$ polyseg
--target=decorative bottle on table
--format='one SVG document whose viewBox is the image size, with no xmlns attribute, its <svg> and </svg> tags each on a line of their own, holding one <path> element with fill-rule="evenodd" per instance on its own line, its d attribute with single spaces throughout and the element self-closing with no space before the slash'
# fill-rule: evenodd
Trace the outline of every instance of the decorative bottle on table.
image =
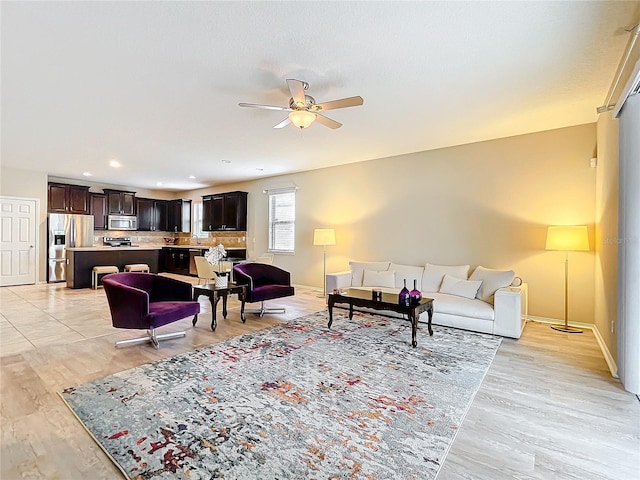
<svg viewBox="0 0 640 480">
<path fill-rule="evenodd" d="M 422 297 L 420 290 L 417 289 L 417 281 L 418 280 L 414 279 L 414 283 L 413 290 L 409 291 L 410 303 L 413 305 L 417 304 L 421 299 Z"/>
<path fill-rule="evenodd" d="M 410 305 L 410 293 L 406 286 L 406 279 L 404 279 L 404 286 L 399 293 L 398 299 L 399 305 L 408 306 Z"/>
</svg>

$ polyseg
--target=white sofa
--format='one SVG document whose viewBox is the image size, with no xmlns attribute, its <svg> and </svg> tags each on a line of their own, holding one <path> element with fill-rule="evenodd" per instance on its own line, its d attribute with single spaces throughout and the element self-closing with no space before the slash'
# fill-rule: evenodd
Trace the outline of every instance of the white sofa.
<svg viewBox="0 0 640 480">
<path fill-rule="evenodd" d="M 389 293 L 399 293 L 405 282 L 409 290 L 414 289 L 414 280 L 423 297 L 434 299 L 433 324 L 458 328 L 513 338 L 520 337 L 526 322 L 528 303 L 527 292 L 527 284 L 521 281 L 512 270 L 501 270 L 489 269 L 479 266 L 468 277 L 469 265 L 449 266 L 434 265 L 428 263 L 424 266 L 415 266 L 396 264 L 390 261 L 376 262 L 362 262 L 350 261 L 350 271 L 326 274 L 326 287 L 328 292 L 353 288 L 370 290 L 376 288 Z M 420 322 L 427 322 L 427 312 L 420 315 Z M 384 314 L 396 315 L 389 311 Z"/>
</svg>

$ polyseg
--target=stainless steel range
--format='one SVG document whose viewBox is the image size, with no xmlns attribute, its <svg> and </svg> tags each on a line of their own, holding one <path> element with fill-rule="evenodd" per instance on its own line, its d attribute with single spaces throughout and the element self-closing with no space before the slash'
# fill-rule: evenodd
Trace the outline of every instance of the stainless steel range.
<svg viewBox="0 0 640 480">
<path fill-rule="evenodd" d="M 103 245 L 107 246 L 116 247 L 131 246 L 131 237 L 104 237 L 103 241 Z"/>
</svg>

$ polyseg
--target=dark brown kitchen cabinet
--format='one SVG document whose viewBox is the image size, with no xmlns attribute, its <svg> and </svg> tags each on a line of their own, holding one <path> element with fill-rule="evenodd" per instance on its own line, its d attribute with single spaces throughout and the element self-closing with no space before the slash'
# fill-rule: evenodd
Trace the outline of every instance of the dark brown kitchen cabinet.
<svg viewBox="0 0 640 480">
<path fill-rule="evenodd" d="M 189 264 L 190 258 L 188 249 L 183 249 L 167 247 L 162 248 L 162 271 L 185 275 L 189 275 Z"/>
<path fill-rule="evenodd" d="M 203 231 L 246 231 L 247 225 L 247 192 L 236 191 L 226 193 L 203 196 Z"/>
<path fill-rule="evenodd" d="M 107 196 L 108 214 L 111 215 L 135 215 L 135 192 L 122 191 L 107 189 L 103 189 L 103 190 Z"/>
<path fill-rule="evenodd" d="M 154 200 L 155 222 L 155 230 L 160 231 L 168 231 L 168 210 L 169 202 L 164 200 Z"/>
<path fill-rule="evenodd" d="M 214 206 L 213 196 L 202 196 L 202 231 L 212 231 L 213 223 L 213 204 Z"/>
<path fill-rule="evenodd" d="M 167 230 L 171 232 L 183 232 L 187 233 L 191 231 L 191 200 L 185 199 L 168 200 L 168 226 Z"/>
<path fill-rule="evenodd" d="M 155 224 L 154 199 L 136 198 L 137 224 L 137 229 L 140 231 L 152 231 Z"/>
<path fill-rule="evenodd" d="M 89 213 L 94 216 L 94 229 L 102 230 L 107 229 L 107 198 L 105 194 L 90 193 L 90 209 Z"/>
<path fill-rule="evenodd" d="M 138 222 L 138 231 L 167 231 L 168 207 L 167 201 L 143 198 L 136 198 L 136 206 Z"/>
<path fill-rule="evenodd" d="M 48 211 L 58 213 L 81 214 L 87 214 L 89 211 L 89 186 L 84 186 L 56 183 L 48 183 Z"/>
</svg>

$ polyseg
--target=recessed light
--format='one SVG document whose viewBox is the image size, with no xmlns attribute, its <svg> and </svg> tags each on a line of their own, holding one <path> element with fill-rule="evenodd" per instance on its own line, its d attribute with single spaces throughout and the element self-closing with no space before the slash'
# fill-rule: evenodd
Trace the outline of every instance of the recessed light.
<svg viewBox="0 0 640 480">
<path fill-rule="evenodd" d="M 229 160 L 222 160 L 222 163 L 226 164 L 230 164 L 232 162 Z"/>
<path fill-rule="evenodd" d="M 116 168 L 117 168 L 121 167 L 121 163 L 119 161 L 115 160 L 111 160 L 109 163 L 110 166 Z"/>
<path fill-rule="evenodd" d="M 158 182 L 157 181 L 156 186 L 161 186 L 164 184 L 162 182 Z"/>
<path fill-rule="evenodd" d="M 191 179 L 195 179 L 197 178 L 193 175 L 191 175 L 187 178 Z"/>
<path fill-rule="evenodd" d="M 88 177 L 93 175 L 89 172 L 83 172 L 83 176 L 87 176 Z"/>
</svg>

